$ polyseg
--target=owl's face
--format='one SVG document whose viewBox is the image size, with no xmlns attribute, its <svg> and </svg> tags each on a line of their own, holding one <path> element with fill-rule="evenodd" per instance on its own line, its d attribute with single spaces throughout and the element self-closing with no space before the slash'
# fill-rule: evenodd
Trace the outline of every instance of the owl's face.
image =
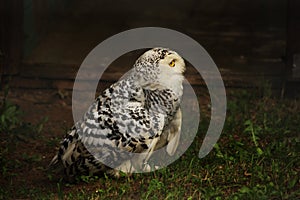
<svg viewBox="0 0 300 200">
<path fill-rule="evenodd" d="M 158 78 L 153 76 L 156 75 L 162 75 L 168 77 L 175 75 L 183 75 L 186 69 L 184 61 L 180 55 L 176 52 L 165 48 L 157 47 L 159 48 L 154 48 L 145 52 L 144 54 L 139 57 L 135 64 L 135 67 L 137 71 L 142 72 L 145 76 L 149 76 L 149 79 Z"/>
<path fill-rule="evenodd" d="M 177 87 L 181 86 L 184 78 L 183 74 L 186 68 L 184 61 L 180 55 L 174 51 L 164 48 L 157 47 L 147 51 L 142 55 L 138 59 L 135 64 L 135 71 L 138 72 L 137 74 L 141 75 L 144 81 L 142 81 L 144 85 L 153 84 L 158 84 L 167 87 Z"/>
<path fill-rule="evenodd" d="M 183 74 L 185 71 L 185 64 L 183 59 L 174 51 L 168 50 L 164 56 L 164 57 L 159 60 L 158 62 L 158 66 L 161 72 L 161 73 L 165 73 L 165 75 L 169 75 L 170 76 L 173 74 Z"/>
<path fill-rule="evenodd" d="M 144 62 L 146 66 L 147 65 L 149 66 L 153 66 L 157 65 L 159 71 L 160 70 L 166 70 L 170 72 L 168 73 L 180 73 L 182 74 L 185 70 L 185 65 L 184 61 L 178 53 L 174 51 L 165 48 L 157 47 L 145 52 L 137 61 Z"/>
</svg>

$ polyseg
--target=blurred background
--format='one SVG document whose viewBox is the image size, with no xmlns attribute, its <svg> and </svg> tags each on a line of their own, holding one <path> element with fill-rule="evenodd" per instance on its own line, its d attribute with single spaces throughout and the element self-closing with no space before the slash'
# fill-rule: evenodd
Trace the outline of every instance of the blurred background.
<svg viewBox="0 0 300 200">
<path fill-rule="evenodd" d="M 227 87 L 256 87 L 268 80 L 272 85 L 273 89 L 277 89 L 279 93 L 283 93 L 288 89 L 295 90 L 295 83 L 300 76 L 299 37 L 299 29 L 300 25 L 298 12 L 299 4 L 298 0 L 252 0 L 210 0 L 162 1 L 154 0 L 150 2 L 123 0 L 116 1 L 98 0 L 81 1 L 77 0 L 50 0 L 46 1 L 32 0 L 1 0 L 2 15 L 1 20 L 1 63 L 0 72 L 2 83 L 10 76 L 10 86 L 20 88 L 49 88 L 72 89 L 72 84 L 79 66 L 90 51 L 102 41 L 115 34 L 133 28 L 150 26 L 170 28 L 181 32 L 193 38 L 205 48 L 218 66 Z M 103 76 L 105 80 L 115 81 L 120 76 L 114 76 L 115 70 Z M 120 65 L 128 65 L 125 60 L 133 60 L 134 54 L 129 54 Z M 195 81 L 191 84 L 198 85 L 203 83 Z M 122 71 L 129 69 L 125 67 L 117 69 Z"/>
</svg>

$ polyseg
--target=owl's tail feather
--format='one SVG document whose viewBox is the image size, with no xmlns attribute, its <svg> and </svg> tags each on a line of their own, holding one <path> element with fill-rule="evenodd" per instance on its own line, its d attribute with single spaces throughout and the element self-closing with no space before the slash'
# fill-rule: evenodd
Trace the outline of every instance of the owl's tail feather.
<svg viewBox="0 0 300 200">
<path fill-rule="evenodd" d="M 58 160 L 58 155 L 56 155 L 56 157 L 55 155 L 48 166 L 47 171 L 51 173 L 58 173 L 63 171 L 64 169 L 62 162 L 60 162 L 59 158 Z"/>
</svg>

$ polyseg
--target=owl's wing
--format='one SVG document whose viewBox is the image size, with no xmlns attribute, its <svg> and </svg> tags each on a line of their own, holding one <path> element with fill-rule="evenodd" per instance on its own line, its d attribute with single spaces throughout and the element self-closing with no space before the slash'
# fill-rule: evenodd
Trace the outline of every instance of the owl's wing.
<svg viewBox="0 0 300 200">
<path fill-rule="evenodd" d="M 144 108 L 144 96 L 142 88 L 131 88 L 130 85 L 122 82 L 114 84 L 103 92 L 92 104 L 85 114 L 83 119 L 75 124 L 71 131 L 67 134 L 62 142 L 57 155 L 53 159 L 50 165 L 54 165 L 61 161 L 67 170 L 70 166 L 77 169 L 80 164 L 80 168 L 89 169 L 94 166 L 98 167 L 99 159 L 95 162 L 91 157 L 91 153 L 96 158 L 101 158 L 100 161 L 115 162 L 119 165 L 128 158 L 120 159 L 119 155 L 115 153 L 115 149 L 118 148 L 127 152 L 139 153 L 142 152 L 147 154 L 145 160 L 149 158 L 155 147 L 163 130 L 165 123 L 164 117 L 162 114 L 151 112 Z"/>
<path fill-rule="evenodd" d="M 103 95 L 96 100 L 85 115 L 83 121 L 76 127 L 80 129 L 79 133 L 85 145 L 101 146 L 105 145 L 109 145 L 113 147 L 117 147 L 128 152 L 142 152 L 152 146 L 152 140 L 160 136 L 165 124 L 164 115 L 157 112 L 151 112 L 144 107 L 144 100 L 141 88 L 137 88 L 132 92 L 130 98 L 120 98 L 124 96 L 114 96 L 114 92 L 119 88 L 111 89 L 111 88 L 106 90 Z"/>
<path fill-rule="evenodd" d="M 179 143 L 181 132 L 182 116 L 181 109 L 179 108 L 174 118 L 171 122 L 167 131 L 169 132 L 167 140 L 168 141 L 167 148 L 167 153 L 172 156 L 174 154 L 177 149 Z"/>
<path fill-rule="evenodd" d="M 98 98 L 85 115 L 84 119 L 81 123 L 78 130 L 80 140 L 84 145 L 97 159 L 106 164 L 109 163 L 113 166 L 122 165 L 126 160 L 130 159 L 130 155 L 125 152 L 139 153 L 143 153 L 139 158 L 138 164 L 146 163 L 154 150 L 159 140 L 165 125 L 165 116 L 158 112 L 150 111 L 144 107 L 144 101 L 142 97 L 142 89 L 136 88 L 129 99 L 123 99 L 123 96 L 117 96 L 113 97 L 113 90 L 111 89 L 105 92 L 102 97 Z"/>
<path fill-rule="evenodd" d="M 180 109 L 179 107 L 173 119 L 169 124 L 163 131 L 161 138 L 157 144 L 155 150 L 163 147 L 166 146 L 166 150 L 169 155 L 172 156 L 173 156 L 176 151 L 178 147 L 181 133 L 182 114 Z"/>
</svg>

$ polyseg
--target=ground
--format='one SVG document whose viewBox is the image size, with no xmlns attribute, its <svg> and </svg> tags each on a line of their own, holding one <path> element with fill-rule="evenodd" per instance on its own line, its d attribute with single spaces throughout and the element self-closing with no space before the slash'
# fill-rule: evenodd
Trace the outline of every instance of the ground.
<svg viewBox="0 0 300 200">
<path fill-rule="evenodd" d="M 33 132 L 29 133 L 22 138 L 14 138 L 13 147 L 9 148 L 7 153 L 9 158 L 20 161 L 19 166 L 9 166 L 7 174 L 14 174 L 10 178 L 11 185 L 7 187 L 7 179 L 1 179 L 1 185 L 6 185 L 8 190 L 23 189 L 26 194 L 30 190 L 35 190 L 48 191 L 56 188 L 55 184 L 49 185 L 49 180 L 44 170 L 48 164 L 57 149 L 55 148 L 64 134 L 66 128 L 71 126 L 72 122 L 72 115 L 70 103 L 67 99 L 62 99 L 58 94 L 52 91 L 15 91 L 9 93 L 9 99 L 16 104 L 20 106 L 20 109 L 23 113 L 24 121 L 36 124 L 45 118 L 47 118 L 47 122 L 43 123 L 43 129 L 39 135 L 30 129 L 28 130 Z M 3 145 L 7 145 L 6 140 L 2 138 Z M 1 137 L 8 137 L 5 134 Z M 11 133 L 18 135 L 17 133 Z"/>
<path fill-rule="evenodd" d="M 300 163 L 299 154 L 299 135 L 300 103 L 298 99 L 279 100 L 269 96 L 269 92 L 262 92 L 262 90 L 255 90 L 227 92 L 228 98 L 228 111 L 225 126 L 221 137 L 214 149 L 205 159 L 198 159 L 197 156 L 203 136 L 207 128 L 209 112 L 203 112 L 197 137 L 192 145 L 182 157 L 168 167 L 148 174 L 135 174 L 131 177 L 123 176 L 119 180 L 108 176 L 98 177 L 81 176 L 76 184 L 67 183 L 56 176 L 51 175 L 46 171 L 47 165 L 57 150 L 58 144 L 65 132 L 73 123 L 71 107 L 71 91 L 29 90 L 24 91 L 14 89 L 9 92 L 7 99 L 12 102 L 12 107 L 17 104 L 24 114 L 20 123 L 15 123 L 17 127 L 10 127 L 9 132 L 1 132 L 1 172 L 3 177 L 0 181 L 1 186 L 0 199 L 117 199 L 210 199 L 246 199 L 259 197 L 263 199 L 296 199 L 300 197 L 299 182 Z M 202 96 L 201 110 L 208 110 L 209 100 L 206 96 Z M 24 123 L 29 121 L 32 125 Z"/>
</svg>

